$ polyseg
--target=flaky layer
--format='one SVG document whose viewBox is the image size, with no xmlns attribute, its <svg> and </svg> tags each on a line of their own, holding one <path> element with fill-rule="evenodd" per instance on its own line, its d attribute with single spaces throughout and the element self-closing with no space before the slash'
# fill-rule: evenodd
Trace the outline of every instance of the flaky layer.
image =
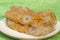
<svg viewBox="0 0 60 40">
<path fill-rule="evenodd" d="M 31 9 L 20 7 L 21 8 L 17 7 L 13 7 L 9 10 L 8 10 L 6 15 L 7 19 L 7 25 L 11 28 L 17 31 L 28 34 L 36 36 L 43 36 L 48 34 L 53 31 L 57 22 L 57 20 L 55 14 L 51 11 L 50 10 L 41 12 L 37 12 L 37 13 L 32 11 Z M 35 13 L 35 14 L 34 15 L 34 13 Z"/>
<path fill-rule="evenodd" d="M 15 23 L 15 22 L 8 19 L 7 20 L 7 25 L 14 30 L 18 31 L 19 32 L 25 33 L 30 35 L 39 36 L 43 36 L 48 34 L 54 30 L 54 26 L 47 26 L 47 27 L 43 25 L 37 25 L 39 24 L 31 25 L 26 25 Z"/>
</svg>

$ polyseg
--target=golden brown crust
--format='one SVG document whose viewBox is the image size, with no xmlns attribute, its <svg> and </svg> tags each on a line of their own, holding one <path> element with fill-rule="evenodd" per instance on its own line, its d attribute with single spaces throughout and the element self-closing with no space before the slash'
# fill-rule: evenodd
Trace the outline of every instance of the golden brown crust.
<svg viewBox="0 0 60 40">
<path fill-rule="evenodd" d="M 44 27 L 44 25 L 37 25 L 39 24 L 31 25 L 24 25 L 15 23 L 15 22 L 8 19 L 7 20 L 7 24 L 10 28 L 19 32 L 24 33 L 31 35 L 38 36 L 42 36 L 46 35 L 54 30 L 54 27 L 50 26 L 45 27 L 47 26 Z M 44 32 L 45 32 L 45 33 L 44 34 Z"/>
<path fill-rule="evenodd" d="M 45 25 L 48 26 L 52 25 L 56 25 L 57 22 L 56 17 L 54 13 L 52 11 L 48 10 L 49 11 L 41 12 L 36 13 L 38 14 L 38 18 L 41 19 L 40 22 L 40 23 Z"/>
<path fill-rule="evenodd" d="M 37 36 L 41 36 L 46 35 L 54 30 L 54 28 L 57 22 L 55 14 L 51 11 L 50 10 L 41 12 L 38 12 L 37 14 L 33 14 L 36 12 L 34 12 L 31 10 L 27 8 L 25 8 L 19 7 L 21 8 L 17 7 L 12 7 L 7 13 L 6 15 L 7 19 L 7 25 L 11 28 L 17 31 L 28 34 Z"/>
<path fill-rule="evenodd" d="M 27 25 L 19 24 L 14 22 L 14 21 L 7 19 L 7 25 L 11 28 L 20 32 L 23 32 L 24 34 L 25 30 L 26 32 L 29 26 Z"/>
<path fill-rule="evenodd" d="M 25 23 L 23 22 L 23 18 L 25 18 L 27 16 L 27 17 L 31 17 L 30 19 L 32 18 L 32 15 L 35 15 L 33 13 L 35 13 L 29 9 L 27 8 L 23 8 L 23 7 L 16 7 L 15 6 L 11 8 L 9 11 L 8 10 L 6 15 L 7 18 L 11 19 L 11 20 L 15 21 L 16 23 L 22 23 L 22 24 Z M 28 15 L 28 16 L 27 15 Z"/>
</svg>

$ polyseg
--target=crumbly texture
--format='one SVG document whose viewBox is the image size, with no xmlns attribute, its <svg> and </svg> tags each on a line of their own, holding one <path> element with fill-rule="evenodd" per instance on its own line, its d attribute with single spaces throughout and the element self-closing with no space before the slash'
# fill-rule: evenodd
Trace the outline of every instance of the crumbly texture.
<svg viewBox="0 0 60 40">
<path fill-rule="evenodd" d="M 6 15 L 7 19 L 7 22 L 6 20 L 8 27 L 9 27 L 19 32 L 22 32 L 23 33 L 32 35 L 37 36 L 44 36 L 48 34 L 53 31 L 57 22 L 55 14 L 51 11 L 50 10 L 41 12 L 37 12 L 37 13 L 32 11 L 31 9 L 20 7 L 12 7 L 9 11 L 8 10 Z M 35 14 L 34 15 L 34 13 L 35 13 Z"/>
<path fill-rule="evenodd" d="M 19 32 L 24 33 L 35 36 L 42 36 L 46 35 L 54 30 L 54 25 L 53 27 L 51 26 L 47 26 L 47 27 L 43 25 L 37 25 L 39 24 L 31 25 L 26 25 L 15 23 L 14 21 L 7 19 L 7 25 L 11 28 Z"/>
<path fill-rule="evenodd" d="M 11 9 L 7 11 L 6 16 L 7 18 L 12 20 L 17 23 L 28 24 L 29 24 L 33 17 L 34 16 L 36 16 L 32 13 L 35 13 L 33 11 L 27 8 L 22 7 L 18 7 L 14 6 L 12 7 L 11 8 Z M 26 22 L 26 20 L 27 20 L 27 21 Z"/>
</svg>

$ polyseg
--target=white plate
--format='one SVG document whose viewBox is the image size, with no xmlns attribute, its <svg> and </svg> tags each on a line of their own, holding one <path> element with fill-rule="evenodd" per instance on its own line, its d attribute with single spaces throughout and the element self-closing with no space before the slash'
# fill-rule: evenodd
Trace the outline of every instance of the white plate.
<svg viewBox="0 0 60 40">
<path fill-rule="evenodd" d="M 53 36 L 54 35 L 59 32 L 60 27 L 58 26 L 60 26 L 60 22 L 58 21 L 55 27 L 55 30 L 49 34 L 45 36 L 38 37 L 30 35 L 29 35 L 22 33 L 16 31 L 10 28 L 6 25 L 6 19 L 4 17 L 4 19 L 0 21 L 0 31 L 5 34 L 12 37 L 20 39 L 20 38 L 27 39 L 42 39 Z"/>
</svg>

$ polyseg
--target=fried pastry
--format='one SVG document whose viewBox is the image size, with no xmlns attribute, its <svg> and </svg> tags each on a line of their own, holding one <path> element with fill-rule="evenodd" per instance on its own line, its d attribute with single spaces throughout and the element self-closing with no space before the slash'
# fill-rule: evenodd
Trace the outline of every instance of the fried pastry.
<svg viewBox="0 0 60 40">
<path fill-rule="evenodd" d="M 11 20 L 7 19 L 7 24 L 9 27 L 10 28 L 19 32 L 31 35 L 36 36 L 42 36 L 46 35 L 54 30 L 54 27 L 50 26 L 47 26 L 47 27 L 43 25 L 38 24 L 40 25 L 37 24 L 33 25 L 28 25 L 18 24 Z"/>
<path fill-rule="evenodd" d="M 17 31 L 20 32 L 31 35 L 38 36 L 44 36 L 48 34 L 54 30 L 55 28 L 55 24 L 56 26 L 57 20 L 55 14 L 51 11 L 50 10 L 46 11 L 44 11 L 40 12 L 40 11 L 36 13 L 37 12 L 34 12 L 30 9 L 22 7 L 14 7 L 16 6 L 12 7 L 9 11 L 8 9 L 6 16 L 7 20 L 6 20 L 8 27 L 12 28 L 12 29 Z"/>
<path fill-rule="evenodd" d="M 32 19 L 33 15 L 34 16 L 33 12 L 34 13 L 33 11 L 27 8 L 21 7 L 17 7 L 13 6 L 15 7 L 11 7 L 11 9 L 7 11 L 6 16 L 7 18 L 12 20 L 17 23 L 28 24 L 29 24 Z"/>
</svg>

